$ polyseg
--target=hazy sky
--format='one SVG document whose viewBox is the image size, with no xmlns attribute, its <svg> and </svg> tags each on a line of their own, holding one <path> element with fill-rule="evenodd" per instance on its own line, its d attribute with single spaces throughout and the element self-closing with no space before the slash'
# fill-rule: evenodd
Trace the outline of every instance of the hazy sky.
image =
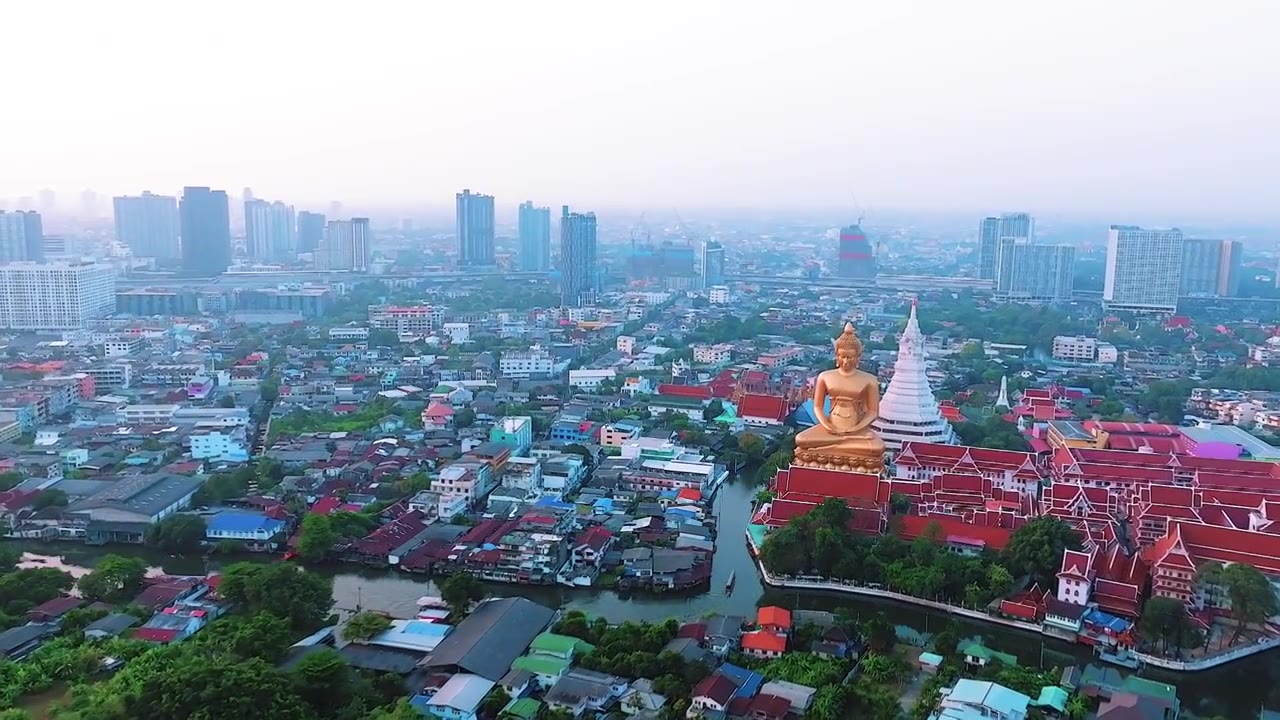
<svg viewBox="0 0 1280 720">
<path fill-rule="evenodd" d="M 36 190 L 175 193 L 183 184 L 206 184 L 306 206 L 329 202 L 447 205 L 463 186 L 493 194 L 509 208 L 526 197 L 548 205 L 635 207 L 837 206 L 856 194 L 863 207 L 1111 212 L 1280 214 L 1280 1 L 922 2 L 564 1 L 478 2 L 304 1 L 130 2 L 16 0 L 4 5 L 0 58 L 6 109 L 0 116 L 0 198 L 35 194 Z"/>
</svg>

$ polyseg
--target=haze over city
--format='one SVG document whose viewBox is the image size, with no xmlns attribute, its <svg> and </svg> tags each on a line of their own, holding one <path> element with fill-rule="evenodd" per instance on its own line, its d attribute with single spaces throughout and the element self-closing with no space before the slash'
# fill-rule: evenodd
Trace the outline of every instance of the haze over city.
<svg viewBox="0 0 1280 720">
<path fill-rule="evenodd" d="M 867 208 L 968 212 L 1015 206 L 1036 212 L 1179 221 L 1192 217 L 1266 220 L 1277 215 L 1272 170 L 1280 164 L 1279 50 L 1269 37 L 1280 16 L 1274 3 L 1077 3 L 1052 7 L 1014 3 L 855 3 L 806 5 L 715 2 L 620 5 L 582 2 L 471 4 L 222 3 L 216 12 L 168 3 L 25 3 L 5 10 L 10 33 L 0 48 L 9 90 L 31 112 L 9 113 L 0 129 L 5 148 L 0 197 L 11 199 L 51 187 L 67 198 L 88 187 L 100 193 L 173 192 L 199 183 L 312 205 L 338 200 L 357 206 L 447 211 L 458 188 L 481 187 L 511 209 L 524 196 L 597 208 L 853 208 L 853 195 Z"/>
</svg>

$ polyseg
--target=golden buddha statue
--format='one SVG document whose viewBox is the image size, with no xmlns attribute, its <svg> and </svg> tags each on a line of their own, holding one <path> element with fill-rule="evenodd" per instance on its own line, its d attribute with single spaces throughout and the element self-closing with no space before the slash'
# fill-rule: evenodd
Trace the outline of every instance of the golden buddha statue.
<svg viewBox="0 0 1280 720">
<path fill-rule="evenodd" d="M 870 427 L 879 413 L 879 384 L 877 378 L 858 368 L 862 353 L 862 345 L 851 323 L 846 323 L 842 335 L 834 341 L 836 368 L 819 373 L 814 387 L 813 406 L 817 424 L 796 435 L 795 465 L 876 474 L 882 472 L 884 465 L 885 443 Z M 830 399 L 830 412 L 825 406 Z"/>
</svg>

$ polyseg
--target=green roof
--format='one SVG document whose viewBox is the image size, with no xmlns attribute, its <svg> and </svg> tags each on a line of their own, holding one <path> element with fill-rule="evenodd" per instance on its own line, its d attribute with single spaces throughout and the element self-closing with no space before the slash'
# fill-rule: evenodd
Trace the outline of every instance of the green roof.
<svg viewBox="0 0 1280 720">
<path fill-rule="evenodd" d="M 1060 712 L 1065 712 L 1067 703 L 1069 699 L 1069 694 L 1065 689 L 1055 686 L 1050 686 L 1042 688 L 1038 699 L 1031 704 L 1040 707 L 1050 707 Z"/>
<path fill-rule="evenodd" d="M 518 718 L 522 720 L 531 720 L 537 717 L 541 709 L 542 705 L 538 700 L 526 697 L 517 700 L 502 711 L 501 716 L 510 716 Z"/>
<path fill-rule="evenodd" d="M 995 660 L 1007 665 L 1014 666 L 1018 665 L 1017 657 L 1011 654 L 1000 652 L 987 647 L 980 642 L 975 641 L 967 644 L 958 649 L 962 654 L 984 660 L 990 661 Z"/>
<path fill-rule="evenodd" d="M 584 654 L 594 649 L 593 645 L 574 637 L 548 632 L 544 632 L 535 637 L 530 647 L 531 652 L 559 655 L 571 657 L 576 654 Z"/>
<path fill-rule="evenodd" d="M 1148 679 L 1139 677 L 1135 675 L 1130 675 L 1125 678 L 1121 689 L 1136 695 L 1161 699 L 1176 704 L 1177 700 L 1177 692 L 1174 686 Z"/>
<path fill-rule="evenodd" d="M 535 656 L 526 655 L 518 658 L 512 663 L 512 669 L 525 670 L 533 674 L 553 677 L 562 675 L 569 667 L 571 663 L 569 660 L 545 655 Z"/>
</svg>

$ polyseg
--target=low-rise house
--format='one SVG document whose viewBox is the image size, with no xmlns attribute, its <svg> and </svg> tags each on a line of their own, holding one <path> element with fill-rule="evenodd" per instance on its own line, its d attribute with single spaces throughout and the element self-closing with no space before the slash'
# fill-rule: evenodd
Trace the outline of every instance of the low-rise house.
<svg viewBox="0 0 1280 720">
<path fill-rule="evenodd" d="M 544 702 L 550 707 L 564 710 L 571 713 L 576 717 L 589 710 L 600 711 L 604 710 L 626 695 L 630 684 L 624 679 L 579 668 L 571 671 L 554 684 L 544 697 Z"/>
<path fill-rule="evenodd" d="M 816 692 L 816 688 L 781 680 L 775 680 L 763 684 L 760 689 L 760 694 L 782 697 L 788 700 L 791 712 L 802 717 L 810 709 Z"/>
<path fill-rule="evenodd" d="M 761 630 L 768 632 L 785 635 L 790 633 L 792 628 L 792 617 L 789 610 L 776 606 L 766 606 L 758 609 L 757 616 L 757 627 Z"/>
<path fill-rule="evenodd" d="M 0 659 L 12 661 L 21 660 L 36 650 L 50 637 L 57 631 L 57 626 L 52 624 L 38 623 L 29 623 L 0 632 Z"/>
<path fill-rule="evenodd" d="M 753 657 L 766 659 L 781 657 L 787 650 L 787 639 L 785 635 L 763 630 L 758 630 L 742 634 L 740 641 L 740 645 L 743 653 Z"/>
<path fill-rule="evenodd" d="M 1026 720 L 1028 703 L 1032 700 L 1028 696 L 992 682 L 960 679 L 955 685 L 942 691 L 938 712 L 932 717 L 936 720 Z"/>
<path fill-rule="evenodd" d="M 737 616 L 714 615 L 706 621 L 706 632 L 704 640 L 708 648 L 721 657 L 738 648 L 742 632 L 742 628 L 746 621 L 745 617 Z"/>
<path fill-rule="evenodd" d="M 495 681 L 477 675 L 466 673 L 461 673 L 451 676 L 448 681 L 431 695 L 418 695 L 411 699 L 410 704 L 426 715 L 440 718 L 444 720 L 476 720 L 481 705 L 487 695 L 496 685 Z"/>
<path fill-rule="evenodd" d="M 622 697 L 620 708 L 624 714 L 633 715 L 641 713 L 655 713 L 661 710 L 667 703 L 667 698 L 653 690 L 653 681 L 647 678 L 641 678 L 632 683 L 628 692 Z"/>
<path fill-rule="evenodd" d="M 266 513 L 238 511 L 222 511 L 206 520 L 206 538 L 208 542 L 215 543 L 225 540 L 241 541 L 249 550 L 258 551 L 272 550 L 276 547 L 273 539 L 282 534 L 288 528 L 285 520 L 271 517 Z"/>
<path fill-rule="evenodd" d="M 84 605 L 85 601 L 80 598 L 66 596 L 52 599 L 33 608 L 27 614 L 28 621 L 39 623 L 57 623 L 67 613 Z"/>
<path fill-rule="evenodd" d="M 121 636 L 140 621 L 136 616 L 125 613 L 112 613 L 97 620 L 85 627 L 84 634 L 86 638 L 96 640 L 103 640 Z"/>
<path fill-rule="evenodd" d="M 727 677 L 719 673 L 714 673 L 698 683 L 693 690 L 688 716 L 695 717 L 707 712 L 716 713 L 724 713 L 728 711 L 731 702 L 737 689 L 736 685 Z"/>
</svg>

